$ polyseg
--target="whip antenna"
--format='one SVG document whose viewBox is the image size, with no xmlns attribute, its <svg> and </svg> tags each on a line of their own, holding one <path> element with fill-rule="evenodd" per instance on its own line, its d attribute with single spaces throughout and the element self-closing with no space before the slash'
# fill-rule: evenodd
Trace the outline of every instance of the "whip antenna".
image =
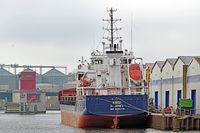
<svg viewBox="0 0 200 133">
<path fill-rule="evenodd" d="M 132 50 L 132 44 L 133 46 L 132 41 L 132 34 L 133 22 L 133 14 L 131 12 L 131 52 Z"/>
</svg>

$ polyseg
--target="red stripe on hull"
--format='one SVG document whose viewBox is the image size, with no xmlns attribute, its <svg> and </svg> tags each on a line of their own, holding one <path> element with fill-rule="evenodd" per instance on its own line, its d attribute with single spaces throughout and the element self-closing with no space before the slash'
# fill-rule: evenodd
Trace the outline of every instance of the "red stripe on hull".
<svg viewBox="0 0 200 133">
<path fill-rule="evenodd" d="M 113 126 L 114 125 L 113 118 L 115 118 L 116 117 L 106 116 L 89 115 L 85 115 L 75 114 L 65 112 L 61 112 L 61 120 L 62 124 L 68 125 L 70 126 L 82 128 L 91 127 L 107 127 L 109 128 Z M 146 123 L 146 119 L 147 115 L 145 114 L 140 114 L 142 115 L 132 116 L 128 116 L 118 117 L 118 127 L 144 127 Z"/>
</svg>

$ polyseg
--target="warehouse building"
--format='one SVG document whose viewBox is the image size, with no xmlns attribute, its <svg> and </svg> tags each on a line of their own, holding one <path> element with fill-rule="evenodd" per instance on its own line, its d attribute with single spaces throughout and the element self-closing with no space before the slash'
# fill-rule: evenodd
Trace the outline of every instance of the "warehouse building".
<svg viewBox="0 0 200 133">
<path fill-rule="evenodd" d="M 5 89 L 12 90 L 17 89 L 18 88 L 18 84 L 17 79 L 18 81 L 18 76 L 13 74 L 2 67 L 0 69 L 0 85 L 4 85 L 5 88 L 5 86 L 9 87 Z"/>
<path fill-rule="evenodd" d="M 198 100 L 200 97 L 200 58 L 193 58 L 193 59 L 188 66 L 187 73 L 187 90 L 186 95 L 187 93 L 187 98 L 190 98 L 194 101 L 193 102 L 192 108 L 197 110 L 194 110 L 195 113 L 200 114 L 200 101 Z"/>
<path fill-rule="evenodd" d="M 150 82 L 149 91 L 151 92 L 149 96 L 151 98 L 153 98 L 155 108 L 161 107 L 163 109 L 170 106 L 174 109 L 178 108 L 177 107 L 178 100 L 182 98 L 191 98 L 193 101 L 193 106 L 194 112 L 199 113 L 200 106 L 197 100 L 198 97 L 200 97 L 199 86 L 200 88 L 200 72 L 199 57 L 195 56 L 180 56 L 176 59 L 174 58 L 166 59 L 164 63 L 157 60 L 151 70 L 150 77 Z"/>
<path fill-rule="evenodd" d="M 176 60 L 177 59 L 171 58 L 168 59 L 167 58 L 161 69 L 162 81 L 161 80 L 162 84 L 162 95 L 161 93 L 162 99 L 162 106 L 160 107 L 165 108 L 169 106 L 173 106 L 174 105 L 173 98 L 173 93 L 174 89 L 173 84 L 173 67 Z"/>
<path fill-rule="evenodd" d="M 151 73 L 150 88 L 151 92 L 150 90 L 150 95 L 153 99 L 154 97 L 155 108 L 157 108 L 157 109 L 161 107 L 162 107 L 162 81 L 161 70 L 164 63 L 164 61 L 156 61 L 153 67 L 152 68 Z"/>
<path fill-rule="evenodd" d="M 49 71 L 42 75 L 43 79 L 43 83 L 47 83 L 55 85 L 57 85 L 61 88 L 63 88 L 65 82 L 66 84 L 67 80 L 67 76 L 63 73 L 54 68 L 50 70 Z"/>
<path fill-rule="evenodd" d="M 2 106 L 7 102 L 11 102 L 12 100 L 12 90 L 16 89 L 18 87 L 17 80 L 17 76 L 11 73 L 2 67 L 0 69 L 0 109 L 2 109 Z"/>
</svg>

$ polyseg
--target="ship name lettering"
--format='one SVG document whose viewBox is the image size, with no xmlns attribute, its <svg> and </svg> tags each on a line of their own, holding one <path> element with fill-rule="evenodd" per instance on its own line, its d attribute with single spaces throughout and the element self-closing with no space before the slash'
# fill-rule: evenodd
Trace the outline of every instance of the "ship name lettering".
<svg viewBox="0 0 200 133">
<path fill-rule="evenodd" d="M 120 111 L 121 110 L 125 110 L 125 108 L 115 108 L 114 110 Z"/>
<path fill-rule="evenodd" d="M 113 101 L 112 104 L 121 104 L 121 101 Z"/>
<path fill-rule="evenodd" d="M 110 108 L 110 110 L 114 110 L 114 108 Z"/>
<path fill-rule="evenodd" d="M 115 105 L 115 107 L 123 107 L 123 105 L 119 104 L 120 105 Z"/>
</svg>

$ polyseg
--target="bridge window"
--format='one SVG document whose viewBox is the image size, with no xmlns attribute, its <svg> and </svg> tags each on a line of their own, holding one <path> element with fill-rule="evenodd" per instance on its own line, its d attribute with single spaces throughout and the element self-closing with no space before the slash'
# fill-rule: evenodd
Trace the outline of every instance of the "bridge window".
<svg viewBox="0 0 200 133">
<path fill-rule="evenodd" d="M 101 60 L 95 60 L 95 64 L 103 64 L 103 61 Z"/>
<path fill-rule="evenodd" d="M 121 64 L 127 64 L 127 59 L 121 59 Z M 129 62 L 130 65 L 132 61 L 131 59 L 128 60 Z"/>
</svg>

